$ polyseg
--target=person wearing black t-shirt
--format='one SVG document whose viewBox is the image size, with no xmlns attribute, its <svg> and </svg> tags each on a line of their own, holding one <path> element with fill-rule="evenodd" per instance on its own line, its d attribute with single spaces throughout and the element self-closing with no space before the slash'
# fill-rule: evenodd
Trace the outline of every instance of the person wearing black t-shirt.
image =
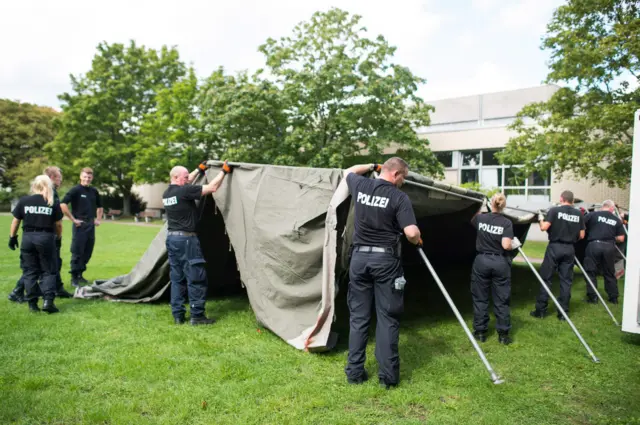
<svg viewBox="0 0 640 425">
<path fill-rule="evenodd" d="M 596 272 L 601 266 L 605 284 L 605 289 L 611 303 L 617 304 L 619 295 L 615 273 L 615 259 L 617 252 L 615 246 L 616 242 L 624 243 L 625 235 L 622 221 L 614 214 L 615 208 L 614 202 L 610 200 L 603 201 L 601 210 L 589 213 L 585 219 L 586 226 L 587 244 L 585 252 L 584 267 L 591 282 L 597 286 L 597 279 Z M 587 303 L 597 303 L 597 297 L 591 285 L 587 285 Z"/>
<path fill-rule="evenodd" d="M 196 231 L 198 216 L 198 211 L 195 201 L 202 197 L 216 192 L 222 183 L 225 175 L 233 171 L 225 160 L 220 173 L 207 185 L 195 185 L 189 184 L 195 179 L 199 173 L 204 174 L 207 167 L 204 162 L 190 174 L 185 167 L 177 166 L 170 171 L 170 185 L 163 194 L 162 200 L 166 213 L 168 227 L 166 243 L 170 268 L 171 294 L 170 304 L 175 323 L 184 324 L 186 310 L 184 306 L 188 292 L 191 317 L 189 322 L 193 325 L 213 324 L 215 319 L 206 317 L 205 312 L 206 293 L 208 284 L 204 259 Z"/>
<path fill-rule="evenodd" d="M 75 287 L 88 283 L 83 274 L 92 255 L 95 243 L 95 228 L 101 224 L 103 209 L 100 195 L 95 187 L 90 186 L 93 179 L 93 170 L 87 167 L 82 169 L 80 176 L 80 183 L 69 190 L 62 200 L 61 205 L 62 212 L 74 223 L 71 247 L 71 262 L 70 273 L 72 277 L 71 285 Z M 68 209 L 71 204 L 71 211 Z"/>
<path fill-rule="evenodd" d="M 386 161 L 380 168 L 378 164 L 353 166 L 345 171 L 347 185 L 354 204 L 355 219 L 353 241 L 349 271 L 349 281 L 347 299 L 350 316 L 349 349 L 347 364 L 345 370 L 348 382 L 354 384 L 362 383 L 369 378 L 365 368 L 366 350 L 372 303 L 374 299 L 377 319 L 376 334 L 376 357 L 379 367 L 378 375 L 380 384 L 387 388 L 398 385 L 400 376 L 400 362 L 398 349 L 399 333 L 399 318 L 402 312 L 405 280 L 399 249 L 401 235 L 405 234 L 410 243 L 422 245 L 421 236 L 409 197 L 399 189 L 408 173 L 408 164 L 400 158 L 394 157 Z M 361 175 L 377 169 L 380 173 L 379 179 L 367 178 Z"/>
<path fill-rule="evenodd" d="M 63 215 L 59 204 L 54 202 L 52 181 L 47 175 L 40 175 L 35 178 L 31 187 L 32 195 L 21 197 L 13 211 L 14 218 L 11 224 L 9 246 L 11 250 L 20 247 L 20 256 L 29 310 L 33 312 L 39 312 L 38 298 L 41 293 L 44 301 L 42 310 L 52 314 L 59 311 L 55 305 L 57 263 L 55 242 L 56 236 L 62 236 L 62 219 Z M 21 248 L 19 245 L 17 233 L 21 222 L 23 231 Z"/>
<path fill-rule="evenodd" d="M 71 298 L 73 295 L 68 292 L 64 289 L 60 273 L 62 264 L 60 253 L 61 241 L 61 237 L 56 237 L 56 254 L 58 266 L 58 270 L 56 276 L 56 297 L 63 298 Z M 49 166 L 43 171 L 51 180 L 53 184 L 53 192 L 54 202 L 59 204 L 60 200 L 58 195 L 57 190 L 61 185 L 62 181 L 62 173 L 59 167 L 53 166 Z M 21 276 L 16 285 L 13 291 L 9 294 L 8 299 L 14 302 L 23 302 L 25 285 L 23 276 Z"/>
<path fill-rule="evenodd" d="M 561 206 L 550 208 L 545 217 L 539 213 L 540 229 L 548 233 L 549 243 L 546 249 L 544 258 L 539 273 L 547 286 L 551 289 L 551 281 L 554 271 L 558 271 L 560 282 L 560 295 L 557 301 L 568 315 L 575 258 L 574 244 L 585 237 L 585 226 L 584 217 L 580 211 L 573 206 L 574 197 L 572 191 L 563 191 L 560 200 Z M 535 310 L 531 311 L 530 315 L 537 318 L 544 318 L 547 313 L 549 295 L 542 286 L 536 301 Z M 558 311 L 557 316 L 559 320 L 565 320 L 563 315 Z"/>
<path fill-rule="evenodd" d="M 499 342 L 506 345 L 510 344 L 512 340 L 509 334 L 511 328 L 510 311 L 511 283 L 511 258 L 507 256 L 507 251 L 519 248 L 520 243 L 514 235 L 512 222 L 501 213 L 507 203 L 505 196 L 500 193 L 493 196 L 490 203 L 491 207 L 491 213 L 475 215 L 472 219 L 472 223 L 477 232 L 476 241 L 476 247 L 477 255 L 473 263 L 471 279 L 471 290 L 474 314 L 474 335 L 476 339 L 482 342 L 486 341 L 488 328 L 489 316 L 488 310 L 490 288 L 493 297 L 494 311 L 496 318 L 496 327 L 499 337 Z"/>
</svg>

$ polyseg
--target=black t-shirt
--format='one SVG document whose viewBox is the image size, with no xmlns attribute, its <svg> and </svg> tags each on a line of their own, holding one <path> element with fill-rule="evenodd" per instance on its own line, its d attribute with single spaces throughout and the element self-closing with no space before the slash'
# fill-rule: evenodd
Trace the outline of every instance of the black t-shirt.
<svg viewBox="0 0 640 425">
<path fill-rule="evenodd" d="M 47 229 L 51 230 L 55 229 L 55 222 L 61 220 L 63 216 L 59 203 L 54 202 L 53 206 L 49 206 L 45 201 L 42 195 L 37 194 L 23 197 L 21 197 L 13 211 L 13 216 L 17 219 L 22 220 L 22 229 Z"/>
<path fill-rule="evenodd" d="M 65 204 L 70 204 L 73 216 L 77 219 L 82 220 L 88 220 L 96 218 L 96 208 L 102 208 L 101 198 L 96 188 L 91 186 L 83 186 L 79 184 L 70 189 L 65 195 L 61 202 Z"/>
<path fill-rule="evenodd" d="M 618 236 L 624 235 L 624 229 L 621 220 L 609 211 L 595 211 L 588 214 L 585 219 L 588 241 L 598 240 L 607 241 L 615 241 L 615 237 Z"/>
<path fill-rule="evenodd" d="M 168 230 L 173 231 L 195 232 L 197 223 L 197 207 L 195 203 L 202 195 L 202 185 L 192 185 L 188 184 L 181 186 L 171 184 L 164 193 L 162 201 L 167 215 Z"/>
<path fill-rule="evenodd" d="M 477 231 L 476 244 L 476 251 L 482 253 L 488 253 L 503 254 L 504 250 L 502 246 L 502 238 L 508 238 L 513 239 L 514 235 L 513 230 L 513 225 L 511 221 L 501 214 L 493 213 L 487 213 L 485 214 L 479 214 L 473 217 L 472 222 Z"/>
<path fill-rule="evenodd" d="M 403 231 L 404 227 L 417 224 L 412 205 L 407 195 L 391 183 L 382 179 L 372 179 L 361 176 L 351 172 L 346 178 L 348 187 L 355 204 L 355 218 L 353 244 L 358 245 L 386 247 L 395 247 Z"/>
<path fill-rule="evenodd" d="M 585 229 L 584 217 L 580 210 L 568 205 L 550 208 L 544 220 L 552 224 L 547 231 L 549 242 L 558 242 L 571 244 L 578 243 L 580 231 Z"/>
</svg>

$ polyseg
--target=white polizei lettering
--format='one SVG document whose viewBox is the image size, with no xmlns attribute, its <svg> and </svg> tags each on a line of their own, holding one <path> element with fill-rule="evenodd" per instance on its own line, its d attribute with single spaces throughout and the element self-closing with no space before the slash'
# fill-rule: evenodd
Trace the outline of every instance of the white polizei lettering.
<svg viewBox="0 0 640 425">
<path fill-rule="evenodd" d="M 577 215 L 573 215 L 560 212 L 558 212 L 558 218 L 566 221 L 578 223 L 579 221 L 579 216 Z"/>
<path fill-rule="evenodd" d="M 52 208 L 39 206 L 40 207 L 32 206 L 25 206 L 24 209 L 24 213 L 27 214 L 47 215 L 50 216 L 52 215 Z"/>
<path fill-rule="evenodd" d="M 600 216 L 598 218 L 598 222 L 601 222 L 612 226 L 616 226 L 616 221 L 612 219 L 607 219 L 606 217 Z"/>
<path fill-rule="evenodd" d="M 175 205 L 179 202 L 177 202 L 177 197 L 175 196 L 168 198 L 163 198 L 162 201 L 164 206 L 168 206 Z"/>
<path fill-rule="evenodd" d="M 489 225 L 485 223 L 480 223 L 478 227 L 480 228 L 478 229 L 492 234 L 498 235 L 502 235 L 504 233 L 504 229 L 502 226 L 490 225 Z"/>
<path fill-rule="evenodd" d="M 380 196 L 373 196 L 359 192 L 358 193 L 356 199 L 357 202 L 366 205 L 381 208 L 386 208 L 389 202 L 389 198 L 384 197 Z"/>
</svg>

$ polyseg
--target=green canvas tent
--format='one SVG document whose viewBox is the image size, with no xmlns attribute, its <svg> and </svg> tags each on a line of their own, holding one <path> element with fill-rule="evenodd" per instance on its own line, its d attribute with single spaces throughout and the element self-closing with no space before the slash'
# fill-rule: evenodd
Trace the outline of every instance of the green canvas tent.
<svg viewBox="0 0 640 425">
<path fill-rule="evenodd" d="M 199 204 L 200 214 L 198 232 L 206 262 L 210 290 L 227 284 L 241 284 L 245 287 L 250 304 L 259 322 L 297 349 L 321 350 L 331 349 L 336 339 L 330 328 L 333 322 L 337 282 L 344 279 L 348 269 L 348 254 L 353 228 L 353 206 L 343 176 L 343 170 L 239 163 L 232 174 L 228 175 L 217 192 L 202 199 Z M 441 183 L 415 173 L 410 173 L 402 189 L 411 199 L 423 236 L 425 253 L 435 262 L 470 264 L 475 254 L 475 231 L 468 222 L 485 200 L 484 194 Z M 97 282 L 76 291 L 76 298 L 103 297 L 110 300 L 124 302 L 150 302 L 159 300 L 169 287 L 169 267 L 165 246 L 166 224 L 138 262 L 128 274 Z M 514 223 L 516 235 L 523 241 L 535 215 L 516 211 L 504 211 Z M 403 247 L 403 261 L 410 264 L 420 262 L 415 248 L 406 241 Z M 205 177 L 195 181 L 195 185 L 211 179 L 219 172 L 222 162 L 211 160 Z"/>
</svg>

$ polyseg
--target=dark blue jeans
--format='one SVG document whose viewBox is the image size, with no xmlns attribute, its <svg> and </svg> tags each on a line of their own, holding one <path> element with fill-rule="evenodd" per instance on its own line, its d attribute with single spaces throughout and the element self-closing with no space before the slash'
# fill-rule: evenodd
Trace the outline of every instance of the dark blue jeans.
<svg viewBox="0 0 640 425">
<path fill-rule="evenodd" d="M 170 269 L 171 291 L 171 309 L 174 317 L 184 317 L 186 312 L 184 305 L 188 294 L 191 316 L 193 318 L 205 317 L 205 303 L 208 284 L 204 258 L 201 251 L 199 240 L 197 236 L 190 236 L 168 235 L 166 241 L 166 246 L 168 254 Z"/>
<path fill-rule="evenodd" d="M 388 253 L 366 253 L 354 251 L 351 258 L 349 274 L 350 278 L 347 296 L 350 318 L 349 347 L 348 360 L 345 370 L 348 379 L 357 380 L 363 376 L 372 306 L 375 304 L 376 316 L 376 344 L 375 355 L 379 366 L 378 377 L 387 385 L 397 385 L 400 377 L 400 362 L 398 345 L 399 341 L 399 319 L 404 309 L 403 299 L 405 290 L 396 290 L 394 286 L 395 279 L 403 275 L 400 259 Z"/>
</svg>

